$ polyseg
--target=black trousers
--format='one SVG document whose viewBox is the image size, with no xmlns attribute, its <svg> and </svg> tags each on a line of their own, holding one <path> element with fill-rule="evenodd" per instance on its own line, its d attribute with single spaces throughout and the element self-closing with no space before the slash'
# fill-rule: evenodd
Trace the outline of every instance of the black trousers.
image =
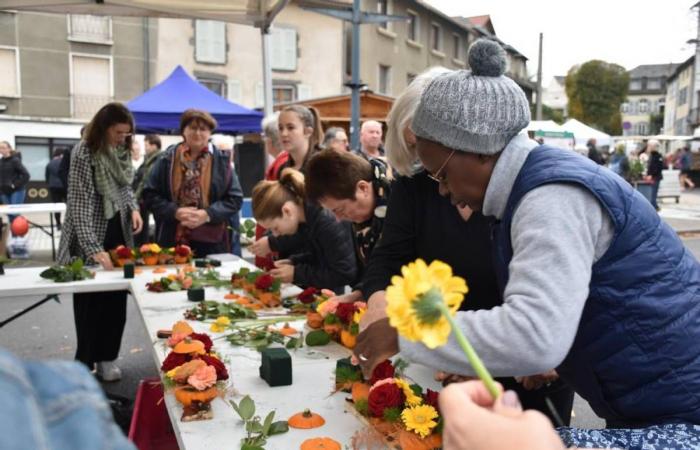
<svg viewBox="0 0 700 450">
<path fill-rule="evenodd" d="M 513 378 L 498 378 L 497 381 L 503 384 L 504 390 L 513 390 L 517 393 L 523 408 L 537 410 L 546 415 L 552 422 L 554 426 L 570 426 L 570 421 L 574 398 L 574 391 L 564 381 L 560 379 L 548 385 L 536 390 L 527 390 Z M 549 398 L 555 409 L 557 414 L 563 423 L 559 423 L 545 401 Z"/>
<path fill-rule="evenodd" d="M 49 188 L 50 199 L 54 203 L 64 203 L 66 200 L 66 190 L 62 188 Z M 59 229 L 61 224 L 61 213 L 54 213 L 55 219 Z"/>
<path fill-rule="evenodd" d="M 126 321 L 127 291 L 113 291 L 111 292 L 82 293 L 74 294 L 73 299 L 74 318 L 76 327 L 77 341 L 77 347 L 75 359 L 87 365 L 89 369 L 93 368 L 94 363 L 104 361 L 114 361 L 118 356 L 122 337 Z M 111 249 L 124 243 L 120 215 L 118 214 L 109 221 L 104 242 L 104 249 Z"/>
</svg>

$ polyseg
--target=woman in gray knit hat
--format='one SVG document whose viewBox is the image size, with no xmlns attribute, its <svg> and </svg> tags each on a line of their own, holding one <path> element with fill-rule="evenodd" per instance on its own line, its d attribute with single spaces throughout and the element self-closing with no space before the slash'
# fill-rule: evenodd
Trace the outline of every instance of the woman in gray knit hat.
<svg viewBox="0 0 700 450">
<path fill-rule="evenodd" d="M 619 176 L 575 153 L 536 144 L 522 132 L 530 121 L 529 104 L 523 92 L 505 73 L 506 52 L 495 41 L 479 40 L 469 50 L 470 71 L 450 72 L 434 79 L 423 93 L 412 123 L 418 157 L 443 194 L 456 206 L 466 205 L 496 219 L 493 229 L 494 263 L 505 303 L 489 310 L 457 312 L 456 321 L 494 376 L 528 376 L 553 369 L 584 398 L 611 429 L 588 434 L 585 430 L 559 429 L 566 445 L 633 448 L 698 448 L 700 444 L 700 316 L 700 264 L 645 199 Z M 434 350 L 399 337 L 384 318 L 370 324 L 365 321 L 354 351 L 367 373 L 378 362 L 373 353 L 385 355 L 401 352 L 404 357 L 443 371 L 470 376 L 476 375 L 454 340 Z M 452 421 L 446 415 L 446 431 Z"/>
</svg>

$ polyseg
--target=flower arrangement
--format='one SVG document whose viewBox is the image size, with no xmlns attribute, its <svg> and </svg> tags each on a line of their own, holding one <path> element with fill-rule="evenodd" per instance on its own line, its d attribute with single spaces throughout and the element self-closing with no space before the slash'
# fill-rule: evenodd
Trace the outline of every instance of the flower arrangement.
<svg viewBox="0 0 700 450">
<path fill-rule="evenodd" d="M 188 263 L 192 260 L 193 256 L 192 250 L 188 245 L 181 244 L 174 247 L 173 250 L 174 262 L 177 264 L 184 264 Z"/>
<path fill-rule="evenodd" d="M 128 247 L 124 245 L 120 245 L 109 252 L 110 256 L 115 266 L 122 267 L 126 264 L 130 263 L 134 263 L 136 259 L 136 253 L 133 249 Z"/>
<path fill-rule="evenodd" d="M 158 244 L 154 243 L 148 243 L 143 245 L 139 248 L 139 252 L 142 260 L 145 265 L 157 265 L 159 261 L 159 257 L 158 255 L 162 252 L 162 248 Z"/>
<path fill-rule="evenodd" d="M 146 284 L 147 290 L 154 292 L 160 292 L 177 291 L 189 289 L 194 283 L 193 277 L 183 268 L 178 270 L 177 274 L 171 274 L 165 277 L 160 278 Z"/>
<path fill-rule="evenodd" d="M 212 339 L 205 333 L 196 333 L 184 320 L 174 324 L 167 342 L 167 346 L 172 349 L 163 362 L 161 369 L 164 374 L 164 385 L 174 390 L 175 397 L 183 406 L 182 421 L 204 420 L 212 418 L 210 402 L 219 395 L 219 385 L 230 377 L 224 364 L 212 350 Z"/>
<path fill-rule="evenodd" d="M 262 303 L 266 307 L 276 307 L 281 305 L 281 280 L 275 278 L 266 272 L 258 271 L 251 271 L 247 268 L 243 268 L 238 272 L 233 274 L 231 278 L 231 284 L 233 288 L 242 289 Z"/>
<path fill-rule="evenodd" d="M 326 290 L 316 291 L 308 291 L 308 289 L 300 294 L 299 300 L 308 302 L 312 295 L 314 299 L 309 303 L 311 309 L 307 314 L 307 325 L 313 329 L 323 329 L 334 340 L 340 343 L 347 348 L 352 349 L 356 343 L 356 338 L 359 333 L 359 322 L 367 307 L 366 303 L 360 301 L 352 303 L 340 303 L 332 296 L 336 295 L 331 291 Z"/>
</svg>

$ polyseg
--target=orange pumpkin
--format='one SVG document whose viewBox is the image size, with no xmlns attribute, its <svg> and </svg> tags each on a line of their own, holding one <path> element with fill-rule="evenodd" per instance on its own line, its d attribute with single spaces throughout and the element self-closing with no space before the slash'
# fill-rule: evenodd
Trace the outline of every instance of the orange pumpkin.
<svg viewBox="0 0 700 450">
<path fill-rule="evenodd" d="M 423 438 L 413 432 L 401 429 L 398 435 L 398 441 L 402 450 L 429 450 L 440 449 L 442 446 L 442 439 L 440 434 L 435 433 Z"/>
<path fill-rule="evenodd" d="M 174 262 L 177 264 L 184 264 L 188 262 L 189 261 L 189 257 L 187 256 L 180 256 L 176 254 L 174 257 Z"/>
<path fill-rule="evenodd" d="M 190 265 L 185 265 L 187 266 L 184 266 L 180 269 L 185 273 L 189 273 L 196 272 L 197 269 L 194 267 Z"/>
<path fill-rule="evenodd" d="M 133 260 L 128 258 L 118 258 L 117 261 L 117 267 L 122 267 L 128 263 L 133 263 Z"/>
<path fill-rule="evenodd" d="M 355 334 L 354 336 L 350 331 L 343 329 L 341 332 L 340 337 L 342 345 L 346 347 L 347 348 L 352 349 L 355 347 L 357 338 Z"/>
<path fill-rule="evenodd" d="M 144 264 L 149 266 L 153 266 L 158 264 L 158 254 L 154 255 L 143 256 L 143 260 Z"/>
<path fill-rule="evenodd" d="M 182 333 L 188 335 L 192 334 L 194 331 L 188 323 L 184 321 L 178 321 L 173 325 L 172 329 L 172 333 Z"/>
<path fill-rule="evenodd" d="M 368 399 L 370 387 L 369 384 L 361 382 L 354 382 L 352 385 L 351 392 L 352 398 L 354 402 L 358 402 L 360 400 L 366 400 Z"/>
<path fill-rule="evenodd" d="M 318 437 L 305 440 L 301 445 L 300 450 L 341 450 L 341 445 L 336 441 L 328 437 Z"/>
<path fill-rule="evenodd" d="M 309 327 L 313 329 L 320 329 L 323 325 L 323 318 L 319 313 L 315 312 L 307 312 L 306 319 L 307 317 L 307 322 L 306 322 Z"/>
<path fill-rule="evenodd" d="M 265 306 L 270 307 L 275 307 L 280 305 L 280 300 L 279 296 L 274 293 L 268 292 L 261 292 L 257 297 Z"/>
<path fill-rule="evenodd" d="M 181 341 L 174 347 L 173 352 L 180 354 L 189 354 L 193 353 L 200 354 L 204 354 L 205 352 L 204 348 L 205 348 L 204 344 L 200 341 L 196 340 L 187 337 Z"/>
<path fill-rule="evenodd" d="M 135 268 L 134 272 L 135 274 L 139 274 L 143 273 L 143 270 L 142 269 L 137 267 L 138 268 Z"/>
<path fill-rule="evenodd" d="M 274 330 L 277 332 L 285 336 L 290 336 L 294 335 L 298 333 L 298 330 L 290 326 L 289 327 L 289 323 L 285 323 L 285 325 L 281 328 Z"/>
<path fill-rule="evenodd" d="M 174 392 L 176 400 L 185 406 L 190 406 L 195 401 L 206 403 L 214 399 L 218 394 L 218 390 L 216 386 L 213 386 L 205 390 L 201 391 L 188 387 L 182 386 L 184 387 L 177 387 Z"/>
<path fill-rule="evenodd" d="M 239 298 L 239 296 L 237 294 L 233 293 L 229 293 L 224 295 L 224 299 L 230 300 L 234 300 Z"/>
<path fill-rule="evenodd" d="M 153 271 L 154 274 L 164 273 L 168 270 L 164 267 L 156 267 Z"/>
<path fill-rule="evenodd" d="M 325 424 L 325 419 L 318 414 L 312 412 L 308 409 L 303 410 L 305 411 L 293 415 L 293 416 L 288 419 L 288 425 L 291 427 L 301 429 L 310 429 L 319 427 Z"/>
<path fill-rule="evenodd" d="M 337 323 L 333 323 L 335 324 L 324 324 L 323 327 L 324 331 L 333 337 L 337 337 L 340 332 L 341 332 L 342 328 L 341 324 Z"/>
</svg>

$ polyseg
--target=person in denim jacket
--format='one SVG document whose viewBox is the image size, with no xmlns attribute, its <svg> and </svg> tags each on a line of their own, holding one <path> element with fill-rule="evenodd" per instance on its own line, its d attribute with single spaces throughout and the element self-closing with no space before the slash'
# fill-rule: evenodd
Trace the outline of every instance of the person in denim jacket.
<svg viewBox="0 0 700 450">
<path fill-rule="evenodd" d="M 0 413 L 0 446 L 3 450 L 46 449 L 62 450 L 101 449 L 136 449 L 126 438 L 113 420 L 112 413 L 101 388 L 84 365 L 68 361 L 23 361 L 7 351 L 0 349 L 0 403 L 3 407 Z"/>
</svg>

